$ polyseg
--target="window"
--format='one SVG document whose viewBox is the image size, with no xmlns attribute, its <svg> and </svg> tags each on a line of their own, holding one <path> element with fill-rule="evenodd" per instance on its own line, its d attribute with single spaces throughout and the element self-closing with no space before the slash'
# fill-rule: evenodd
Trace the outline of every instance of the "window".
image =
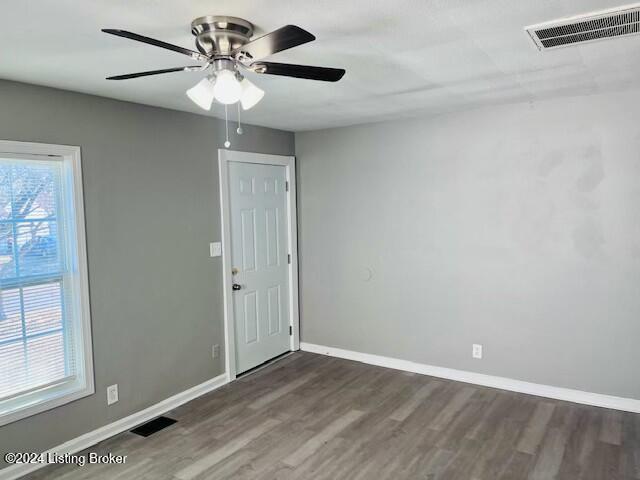
<svg viewBox="0 0 640 480">
<path fill-rule="evenodd" d="M 84 226 L 79 148 L 63 146 L 0 141 L 0 426 L 93 393 L 93 381 Z"/>
</svg>

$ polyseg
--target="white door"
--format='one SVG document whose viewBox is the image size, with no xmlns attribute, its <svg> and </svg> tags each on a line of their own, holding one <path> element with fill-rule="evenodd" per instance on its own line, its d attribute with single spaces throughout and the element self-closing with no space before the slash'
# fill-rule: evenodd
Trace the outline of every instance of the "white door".
<svg viewBox="0 0 640 480">
<path fill-rule="evenodd" d="M 231 244 L 231 266 L 233 285 L 232 293 L 234 310 L 236 373 L 241 373 L 290 350 L 289 307 L 290 299 L 288 253 L 288 222 L 286 180 L 286 166 L 239 162 L 233 161 L 229 163 L 229 200 Z"/>
</svg>

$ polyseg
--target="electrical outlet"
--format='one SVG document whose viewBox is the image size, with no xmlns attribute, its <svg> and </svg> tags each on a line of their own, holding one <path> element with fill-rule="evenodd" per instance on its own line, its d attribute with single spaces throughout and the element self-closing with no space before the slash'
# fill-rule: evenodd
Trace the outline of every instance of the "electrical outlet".
<svg viewBox="0 0 640 480">
<path fill-rule="evenodd" d="M 213 359 L 217 359 L 219 357 L 220 353 L 220 346 L 217 344 L 216 344 L 212 346 L 212 357 Z"/>
<path fill-rule="evenodd" d="M 109 386 L 107 388 L 107 404 L 110 405 L 114 403 L 118 402 L 118 386 L 119 385 L 116 384 Z"/>
<path fill-rule="evenodd" d="M 472 357 L 476 359 L 482 359 L 483 355 L 483 346 L 480 344 L 473 344 L 472 347 Z"/>
</svg>

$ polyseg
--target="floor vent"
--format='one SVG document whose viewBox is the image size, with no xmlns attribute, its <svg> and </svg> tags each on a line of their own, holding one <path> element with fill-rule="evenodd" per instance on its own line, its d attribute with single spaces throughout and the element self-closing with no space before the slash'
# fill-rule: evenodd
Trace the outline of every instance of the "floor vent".
<svg viewBox="0 0 640 480">
<path fill-rule="evenodd" d="M 552 21 L 526 27 L 525 29 L 539 50 L 546 50 L 601 40 L 616 37 L 634 35 L 640 33 L 640 4 L 631 5 L 564 19 Z"/>
<path fill-rule="evenodd" d="M 167 417 L 161 416 L 139 426 L 130 431 L 133 433 L 145 437 L 147 437 L 177 422 L 178 421 Z"/>
</svg>

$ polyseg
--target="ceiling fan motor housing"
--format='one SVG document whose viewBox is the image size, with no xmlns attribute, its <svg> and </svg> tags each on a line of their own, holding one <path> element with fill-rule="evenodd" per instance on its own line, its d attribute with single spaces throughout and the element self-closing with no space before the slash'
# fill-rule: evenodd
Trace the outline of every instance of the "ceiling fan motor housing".
<svg viewBox="0 0 640 480">
<path fill-rule="evenodd" d="M 206 55 L 218 55 L 223 56 L 230 55 L 232 51 L 248 43 L 253 34 L 254 28 L 251 23 L 241 18 L 226 16 L 212 16 L 210 15 L 197 18 L 191 22 L 191 29 L 192 33 L 196 38 L 196 46 L 200 52 Z"/>
</svg>

